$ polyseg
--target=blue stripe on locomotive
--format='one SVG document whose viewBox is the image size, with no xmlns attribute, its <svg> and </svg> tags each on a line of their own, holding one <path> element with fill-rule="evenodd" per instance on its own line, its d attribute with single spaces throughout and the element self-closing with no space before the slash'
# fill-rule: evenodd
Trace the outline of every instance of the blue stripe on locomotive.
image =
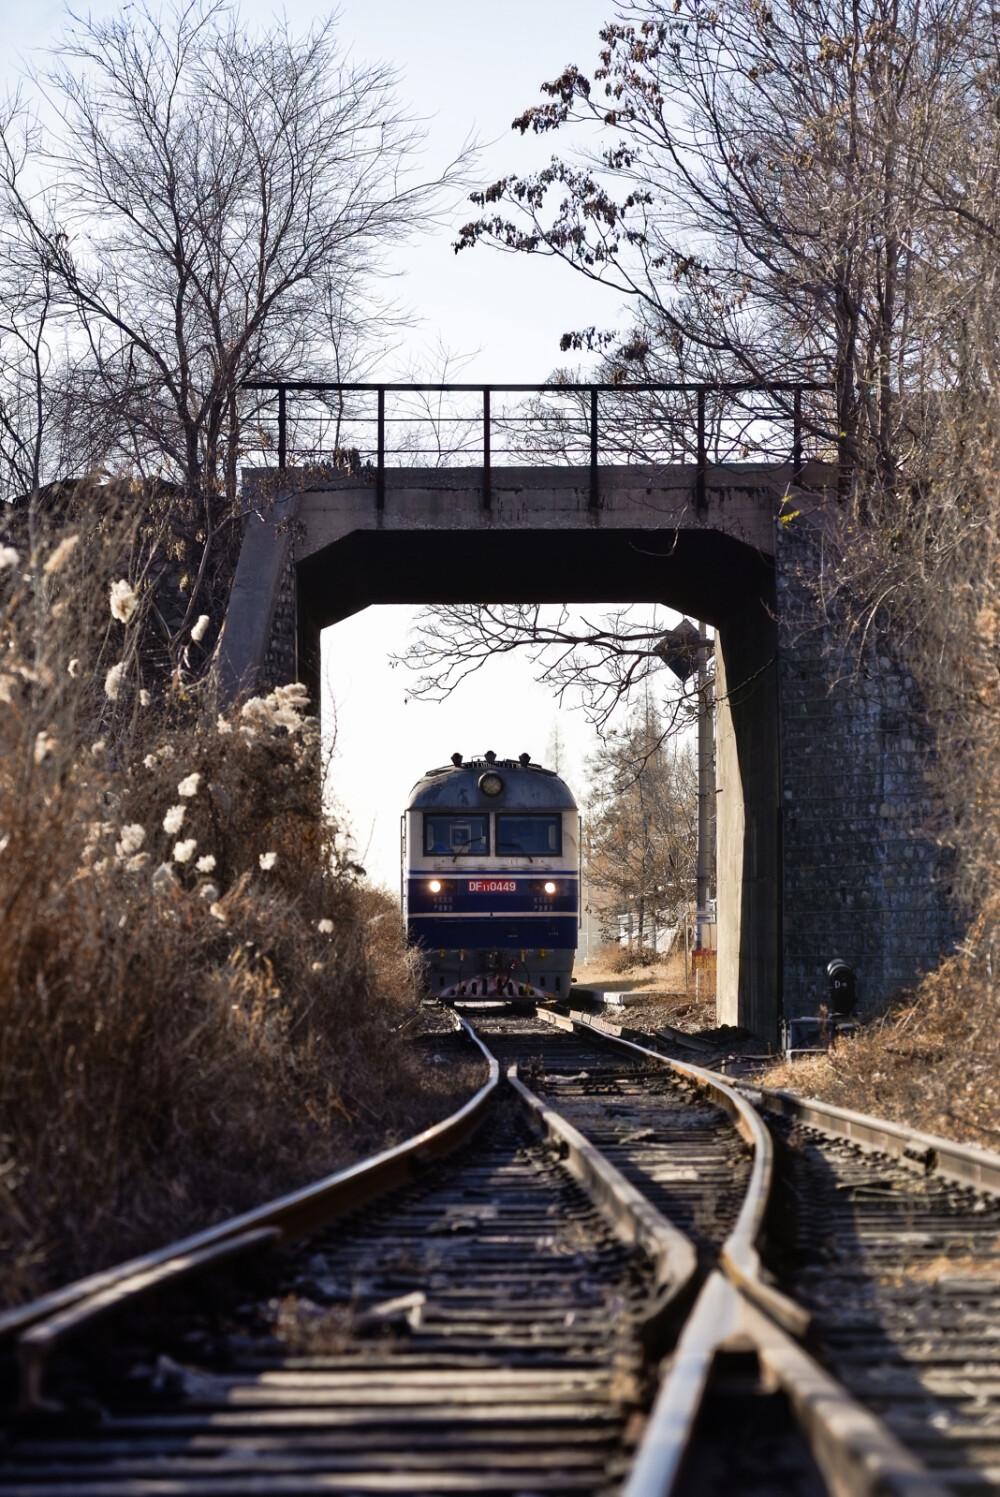
<svg viewBox="0 0 1000 1497">
<path fill-rule="evenodd" d="M 522 949 L 575 949 L 578 935 L 576 916 L 505 916 L 498 914 L 492 918 L 443 918 L 439 916 L 422 916 L 408 920 L 408 934 L 411 941 L 430 949 L 465 950 Z"/>
</svg>

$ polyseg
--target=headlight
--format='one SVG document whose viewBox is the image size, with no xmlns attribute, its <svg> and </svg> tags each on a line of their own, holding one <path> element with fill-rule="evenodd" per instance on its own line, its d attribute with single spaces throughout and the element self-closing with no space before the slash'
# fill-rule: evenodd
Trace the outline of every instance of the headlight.
<svg viewBox="0 0 1000 1497">
<path fill-rule="evenodd" d="M 504 788 L 504 782 L 501 776 L 494 771 L 487 771 L 478 779 L 478 788 L 486 796 L 498 796 Z"/>
<path fill-rule="evenodd" d="M 544 885 L 544 889 L 545 893 L 551 895 L 555 893 L 557 887 L 555 883 L 551 881 L 547 881 Z"/>
<path fill-rule="evenodd" d="M 439 880 L 434 879 L 434 880 L 429 881 L 428 887 L 431 893 L 436 894 L 441 893 L 442 885 Z"/>
</svg>

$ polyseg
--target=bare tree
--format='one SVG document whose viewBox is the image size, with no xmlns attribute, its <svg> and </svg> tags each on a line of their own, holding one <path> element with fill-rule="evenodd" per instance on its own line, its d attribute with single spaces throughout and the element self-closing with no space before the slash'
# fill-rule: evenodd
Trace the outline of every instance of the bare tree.
<svg viewBox="0 0 1000 1497">
<path fill-rule="evenodd" d="M 397 103 L 395 75 L 386 66 L 352 66 L 341 51 L 330 19 L 297 38 L 283 21 L 255 34 L 223 0 L 189 0 L 159 14 L 129 8 L 108 20 L 76 19 L 38 82 L 51 126 L 34 120 L 27 160 L 8 129 L 5 174 L 8 255 L 50 290 L 50 319 L 59 319 L 72 350 L 73 402 L 77 422 L 105 427 L 113 413 L 114 443 L 107 457 L 134 473 L 161 475 L 179 485 L 176 508 L 186 507 L 187 589 L 179 636 L 202 608 L 201 588 L 236 515 L 240 455 L 259 440 L 258 399 L 242 389 L 247 380 L 324 372 L 392 312 L 378 290 L 388 249 L 435 215 L 458 164 L 426 177 L 415 168 L 421 128 Z"/>
<path fill-rule="evenodd" d="M 627 301 L 629 321 L 616 333 L 577 328 L 563 338 L 563 351 L 600 350 L 602 377 L 621 386 L 621 399 L 603 419 L 621 459 L 649 462 L 684 453 L 693 425 L 683 397 L 629 393 L 628 383 L 647 380 L 829 381 L 834 395 L 806 399 L 817 454 L 840 460 L 845 480 L 856 486 L 860 519 L 874 480 L 894 504 L 906 506 L 904 481 L 919 476 L 934 404 L 926 393 L 954 387 L 964 348 L 960 313 L 980 273 L 966 265 L 966 297 L 955 303 L 956 244 L 971 232 L 958 223 L 989 176 L 990 123 L 983 119 L 996 50 L 990 21 L 974 0 L 778 0 L 740 0 L 721 9 L 710 0 L 634 0 L 602 31 L 599 65 L 589 76 L 573 65 L 542 89 L 547 101 L 516 118 L 515 130 L 568 135 L 580 149 L 529 177 L 508 176 L 472 197 L 482 214 L 462 229 L 456 250 L 484 243 L 504 251 L 553 257 Z M 557 691 L 577 686 L 598 722 L 658 666 L 655 633 L 629 612 L 586 626 L 532 609 L 439 609 L 421 625 L 426 690 L 435 676 L 444 689 L 495 651 L 524 648 Z M 535 403 L 542 458 L 578 459 L 587 437 L 587 416 L 543 396 Z M 709 413 L 718 456 L 768 450 L 776 424 L 720 402 Z"/>
<path fill-rule="evenodd" d="M 462 681 L 498 656 L 518 652 L 530 659 L 540 683 L 551 688 L 559 700 L 576 698 L 600 733 L 607 729 L 618 709 L 654 676 L 670 683 L 657 721 L 663 736 L 690 726 L 698 710 L 695 686 L 680 688 L 674 678 L 660 675 L 672 655 L 663 638 L 668 627 L 666 611 L 654 607 L 646 611 L 627 606 L 593 619 L 569 607 L 532 604 L 435 605 L 418 615 L 406 651 L 397 659 L 419 675 L 410 694 L 427 700 L 444 700 Z"/>
<path fill-rule="evenodd" d="M 2 468 L 0 491 L 8 495 L 34 492 L 40 487 L 47 451 L 51 451 L 52 399 L 49 378 L 53 357 L 47 338 L 52 288 L 44 277 L 38 285 L 7 267 L 8 271 L 0 283 L 0 461 Z"/>
<path fill-rule="evenodd" d="M 605 916 L 634 915 L 633 939 L 640 955 L 646 942 L 647 926 L 659 911 L 675 909 L 693 899 L 695 887 L 697 802 L 697 769 L 691 744 L 667 739 L 657 713 L 647 704 L 635 710 L 624 729 L 614 730 L 592 761 L 587 820 L 589 846 L 587 875 L 592 886 L 605 896 Z"/>
<path fill-rule="evenodd" d="M 911 440 L 904 397 L 925 351 L 919 314 L 923 295 L 940 262 L 939 231 L 927 217 L 927 169 L 936 141 L 958 113 L 979 72 L 984 12 L 971 0 L 777 0 L 741 0 L 722 8 L 708 0 L 637 0 L 619 7 L 619 20 L 603 28 L 599 67 L 589 76 L 573 66 L 543 88 L 551 101 L 528 110 L 513 123 L 521 132 L 597 129 L 604 144 L 526 178 L 507 177 L 472 198 L 485 214 L 464 227 L 456 249 L 484 241 L 513 252 L 550 255 L 628 299 L 636 313 L 624 335 L 585 329 L 566 334 L 564 348 L 602 347 L 618 375 L 833 382 L 835 410 L 813 403 L 813 428 L 855 473 L 869 469 L 890 480 Z"/>
</svg>

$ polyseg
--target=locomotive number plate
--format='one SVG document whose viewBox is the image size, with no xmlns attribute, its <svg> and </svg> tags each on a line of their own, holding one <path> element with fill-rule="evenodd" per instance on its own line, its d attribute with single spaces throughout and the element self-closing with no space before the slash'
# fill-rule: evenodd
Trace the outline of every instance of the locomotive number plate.
<svg viewBox="0 0 1000 1497">
<path fill-rule="evenodd" d="M 479 879 L 468 881 L 468 893 L 515 893 L 517 889 L 516 881 L 511 879 Z"/>
</svg>

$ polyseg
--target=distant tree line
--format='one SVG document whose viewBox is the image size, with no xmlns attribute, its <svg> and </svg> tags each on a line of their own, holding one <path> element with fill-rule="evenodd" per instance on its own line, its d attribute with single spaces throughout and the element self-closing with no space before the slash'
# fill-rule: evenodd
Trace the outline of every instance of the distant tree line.
<svg viewBox="0 0 1000 1497">
<path fill-rule="evenodd" d="M 584 860 L 588 885 L 596 894 L 604 939 L 618 940 L 620 916 L 630 918 L 629 944 L 638 960 L 652 947 L 657 927 L 666 920 L 674 925 L 696 896 L 697 764 L 692 740 L 664 734 L 659 715 L 648 700 L 635 708 L 624 725 L 611 729 L 588 766 L 588 782 L 584 830 Z"/>
</svg>

